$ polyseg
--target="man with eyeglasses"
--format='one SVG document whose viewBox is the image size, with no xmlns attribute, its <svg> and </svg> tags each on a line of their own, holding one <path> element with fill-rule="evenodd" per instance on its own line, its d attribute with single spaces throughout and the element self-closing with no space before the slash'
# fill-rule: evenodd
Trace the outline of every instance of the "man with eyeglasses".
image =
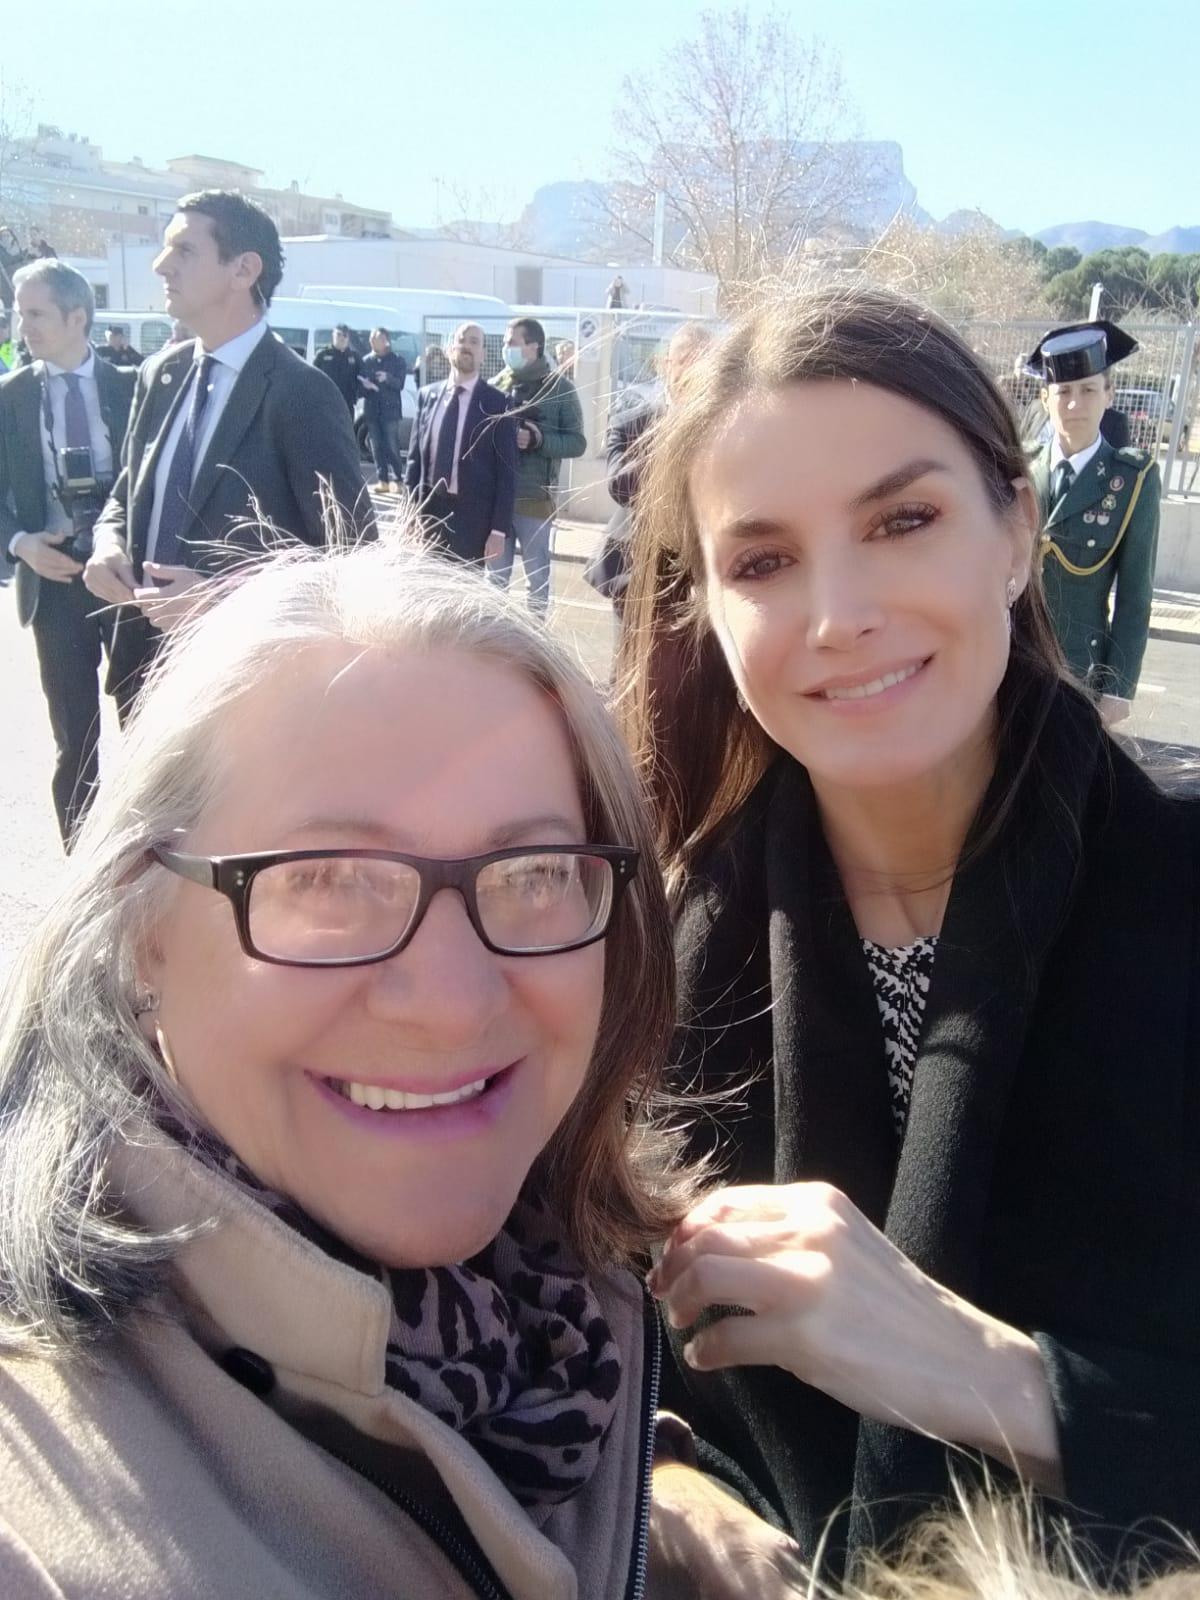
<svg viewBox="0 0 1200 1600">
<path fill-rule="evenodd" d="M 94 310 L 94 294 L 86 279 L 66 263 L 48 258 L 28 264 L 15 274 L 15 292 L 24 336 L 36 360 L 0 380 L 0 545 L 16 573 L 17 620 L 32 631 L 56 752 L 51 788 L 61 839 L 68 849 L 97 782 L 100 709 L 99 667 L 112 642 L 112 615 L 87 592 L 80 576 L 90 548 L 93 527 L 119 465 L 134 391 L 134 375 L 100 361 L 88 342 Z"/>
</svg>

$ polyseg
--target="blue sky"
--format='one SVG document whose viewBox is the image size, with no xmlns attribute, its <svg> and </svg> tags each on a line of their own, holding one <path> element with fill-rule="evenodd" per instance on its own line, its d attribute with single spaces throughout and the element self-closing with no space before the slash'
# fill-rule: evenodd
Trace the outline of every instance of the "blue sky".
<svg viewBox="0 0 1200 1600">
<path fill-rule="evenodd" d="M 654 0 L 640 7 L 600 0 L 351 0 L 295 0 L 255 7 L 246 0 L 195 0 L 184 6 L 134 0 L 54 0 L 50 7 L 7 5 L 0 55 L 12 123 L 14 81 L 23 88 L 33 117 L 88 135 L 113 159 L 141 156 L 149 165 L 193 151 L 263 167 L 269 180 L 390 208 L 399 222 L 428 223 L 456 213 L 449 189 L 491 195 L 511 215 L 541 182 L 607 174 L 623 75 L 653 66 L 660 50 L 694 27 L 702 0 Z M 1200 225 L 1200 140 L 1195 116 L 1195 0 L 1161 0 L 1134 8 L 1125 0 L 835 0 L 822 6 L 793 2 L 782 7 L 800 33 L 818 35 L 839 52 L 864 136 L 898 140 L 921 203 L 935 215 L 977 206 L 1005 225 L 1033 231 L 1056 222 L 1096 219 L 1159 231 L 1175 224 Z M 1173 87 L 1167 75 L 1178 61 L 1186 81 Z"/>
</svg>

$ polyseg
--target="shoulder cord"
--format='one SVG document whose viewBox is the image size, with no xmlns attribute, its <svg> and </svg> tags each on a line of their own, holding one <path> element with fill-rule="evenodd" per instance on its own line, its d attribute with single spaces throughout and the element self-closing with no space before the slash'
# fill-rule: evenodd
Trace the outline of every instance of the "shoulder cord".
<svg viewBox="0 0 1200 1600">
<path fill-rule="evenodd" d="M 1060 546 L 1051 539 L 1047 539 L 1042 549 L 1043 562 L 1052 554 L 1069 574 L 1079 577 L 1088 577 L 1097 573 L 1114 558 L 1127 532 L 1145 480 L 1155 462 L 1150 460 L 1138 475 L 1122 522 L 1112 546 L 1100 560 L 1091 566 L 1078 566 L 1071 562 L 1064 554 Z"/>
</svg>

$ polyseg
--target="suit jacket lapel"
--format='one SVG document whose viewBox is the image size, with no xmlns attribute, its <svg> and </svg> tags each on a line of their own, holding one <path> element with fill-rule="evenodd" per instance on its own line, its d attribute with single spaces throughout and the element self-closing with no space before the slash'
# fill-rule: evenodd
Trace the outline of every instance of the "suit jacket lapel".
<svg viewBox="0 0 1200 1600">
<path fill-rule="evenodd" d="M 188 538 L 192 524 L 201 518 L 207 500 L 217 486 L 222 472 L 232 458 L 260 407 L 269 386 L 280 346 L 269 330 L 262 337 L 236 378 L 193 483 L 191 500 L 193 521 L 183 535 Z"/>
<path fill-rule="evenodd" d="M 19 447 L 13 459 L 22 463 L 29 475 L 29 490 L 31 497 L 41 510 L 41 520 L 37 527 L 44 527 L 49 512 L 43 455 L 41 416 L 44 379 L 39 368 L 30 369 L 32 380 L 24 383 L 22 404 L 17 409 Z"/>
<path fill-rule="evenodd" d="M 1099 448 L 1076 478 L 1067 494 L 1051 511 L 1046 527 L 1053 527 L 1084 511 L 1101 500 L 1108 491 L 1109 478 L 1111 474 L 1112 448 L 1102 439 Z"/>
<path fill-rule="evenodd" d="M 195 342 L 180 346 L 167 357 L 155 374 L 141 411 L 145 421 L 145 432 L 149 435 L 141 456 L 133 489 L 134 500 L 142 494 L 147 487 L 151 488 L 151 505 L 153 479 L 161 452 L 188 387 L 186 380 L 191 370 Z"/>
</svg>

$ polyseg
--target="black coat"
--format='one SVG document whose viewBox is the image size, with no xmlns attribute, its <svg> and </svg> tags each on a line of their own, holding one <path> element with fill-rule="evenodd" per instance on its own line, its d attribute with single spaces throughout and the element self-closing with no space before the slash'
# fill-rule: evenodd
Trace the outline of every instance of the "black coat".
<svg viewBox="0 0 1200 1600">
<path fill-rule="evenodd" d="M 265 547 L 257 525 L 260 516 L 283 534 L 310 545 L 323 546 L 327 534 L 321 499 L 326 488 L 353 528 L 368 534 L 375 527 L 350 418 L 336 387 L 268 332 L 256 345 L 237 378 L 195 478 L 191 498 L 193 517 L 180 536 L 181 560 L 201 571 L 215 571 L 228 563 L 221 550 L 260 552 Z M 97 526 L 97 539 L 112 534 L 127 552 L 140 582 L 154 502 L 156 465 L 194 358 L 194 342 L 169 346 L 145 361 L 139 370 L 122 471 Z M 123 607 L 118 614 L 109 667 L 108 690 L 145 670 L 160 637 L 134 607 Z"/>
<path fill-rule="evenodd" d="M 1200 802 L 1167 798 L 1100 730 L 1093 710 L 1065 687 L 1038 742 L 1038 766 L 997 846 L 957 873 L 938 945 L 906 1133 L 897 1157 L 877 1007 L 862 949 L 820 829 L 810 784 L 799 765 L 781 756 L 745 805 L 728 839 L 691 883 L 677 931 L 685 1011 L 684 1076 L 705 1089 L 727 1088 L 758 1071 L 741 1113 L 718 1110 L 729 1182 L 827 1181 L 839 1187 L 927 1274 L 1039 1342 L 1053 1392 L 1067 1496 L 1087 1521 L 1121 1529 L 1154 1515 L 1200 1535 Z M 832 1518 L 831 1558 L 884 1540 L 948 1488 L 947 1450 L 909 1431 L 868 1421 L 774 1367 L 698 1375 L 678 1366 L 664 1399 L 739 1466 L 809 1552 Z M 701 1146 L 715 1141 L 707 1116 L 694 1137 Z"/>
<path fill-rule="evenodd" d="M 314 358 L 313 365 L 333 382 L 345 400 L 351 412 L 354 412 L 358 399 L 365 395 L 359 381 L 363 360 L 352 348 L 340 349 L 331 344 L 322 348 Z"/>
<path fill-rule="evenodd" d="M 375 385 L 375 389 L 368 389 L 360 382 L 359 390 L 364 400 L 364 412 L 368 421 L 393 419 L 402 416 L 402 399 L 406 378 L 406 365 L 403 358 L 391 349 L 381 354 L 371 353 L 362 359 L 358 377 Z"/>
<path fill-rule="evenodd" d="M 17 598 L 19 619 L 24 623 L 32 621 L 42 580 L 25 561 L 8 557 L 8 546 L 16 532 L 42 532 L 46 527 L 49 511 L 42 448 L 40 414 L 43 393 L 40 367 L 22 366 L 0 380 L 0 544 L 4 556 L 17 567 Z M 135 374 L 96 359 L 94 369 L 101 414 L 108 433 L 114 464 L 121 460 L 134 392 Z"/>
</svg>

